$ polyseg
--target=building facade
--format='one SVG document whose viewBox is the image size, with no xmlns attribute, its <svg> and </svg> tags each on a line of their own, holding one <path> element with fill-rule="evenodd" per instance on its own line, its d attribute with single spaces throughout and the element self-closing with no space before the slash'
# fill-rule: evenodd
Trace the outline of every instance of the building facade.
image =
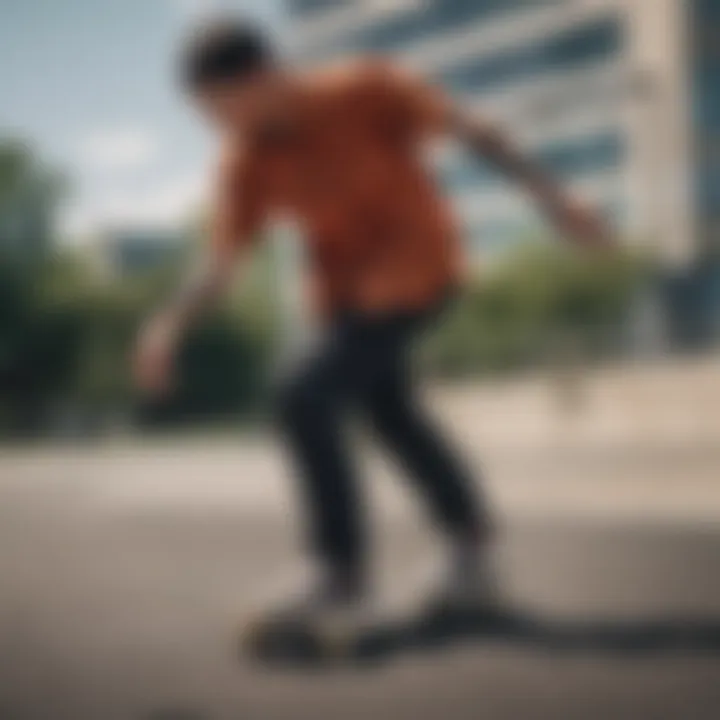
<svg viewBox="0 0 720 720">
<path fill-rule="evenodd" d="M 694 150 L 697 173 L 696 198 L 696 209 L 699 219 L 701 246 L 714 256 L 720 255 L 720 3 L 716 0 L 693 0 L 691 17 L 693 46 L 693 128 L 695 136 Z"/>
<path fill-rule="evenodd" d="M 713 242 L 711 226 L 717 223 L 719 203 L 717 58 L 718 23 L 717 0 L 286 0 L 291 19 L 291 35 L 297 57 L 310 64 L 368 52 L 386 54 L 443 84 L 450 92 L 479 112 L 505 123 L 536 156 L 585 197 L 599 204 L 618 223 L 630 243 L 652 247 L 671 268 L 690 266 Z M 530 201 L 487 167 L 481 166 L 450 146 L 438 152 L 439 170 L 465 224 L 469 245 L 481 255 L 496 252 L 539 231 L 542 223 Z M 703 149 L 709 143 L 716 149 L 712 160 Z"/>
</svg>

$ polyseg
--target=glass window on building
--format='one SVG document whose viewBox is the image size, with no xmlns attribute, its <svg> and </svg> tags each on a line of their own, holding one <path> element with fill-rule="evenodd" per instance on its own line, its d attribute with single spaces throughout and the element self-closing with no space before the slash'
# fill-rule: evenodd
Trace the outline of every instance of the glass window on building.
<svg viewBox="0 0 720 720">
<path fill-rule="evenodd" d="M 571 141 L 560 142 L 542 147 L 534 155 L 541 164 L 560 177 L 568 178 L 600 172 L 617 167 L 622 163 L 624 148 L 622 136 L 618 131 L 609 131 Z M 502 178 L 493 168 L 470 157 L 462 157 L 453 163 L 443 174 L 443 180 L 447 187 L 454 191 L 475 187 L 479 189 L 502 182 Z"/>
<path fill-rule="evenodd" d="M 438 75 L 440 81 L 461 92 L 483 92 L 496 87 L 552 72 L 581 67 L 610 57 L 621 48 L 621 26 L 617 19 L 609 18 L 588 24 L 513 51 L 505 51 L 490 57 L 482 56 L 451 68 Z"/>
<path fill-rule="evenodd" d="M 538 155 L 540 162 L 560 176 L 571 176 L 577 174 L 584 174 L 606 170 L 617 166 L 621 163 L 623 154 L 623 143 L 621 135 L 617 132 L 609 132 L 590 137 L 580 141 L 561 143 L 542 149 Z"/>
<path fill-rule="evenodd" d="M 328 10 L 332 10 L 341 7 L 351 5 L 355 0 L 285 0 L 286 7 L 292 15 L 297 16 Z"/>
<path fill-rule="evenodd" d="M 405 12 L 401 11 L 376 23 L 358 30 L 345 33 L 311 52 L 314 57 L 322 56 L 342 52 L 356 52 L 367 51 L 384 52 L 391 51 L 415 42 L 420 42 L 435 35 L 462 29 L 469 24 L 519 10 L 553 4 L 558 4 L 568 0 L 428 0 L 420 4 L 420 9 Z M 322 2 L 325 0 L 309 0 L 313 2 Z"/>
<path fill-rule="evenodd" d="M 720 4 L 715 0 L 695 0 L 693 4 L 694 56 L 694 122 L 696 130 L 697 203 L 703 240 L 708 251 L 715 254 L 720 252 L 720 178 L 720 49 L 718 45 L 720 38 Z"/>
</svg>

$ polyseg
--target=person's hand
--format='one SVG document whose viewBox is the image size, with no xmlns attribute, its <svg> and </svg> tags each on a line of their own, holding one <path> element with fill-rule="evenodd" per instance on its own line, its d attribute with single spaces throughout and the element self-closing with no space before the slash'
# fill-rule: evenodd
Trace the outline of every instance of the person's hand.
<svg viewBox="0 0 720 720">
<path fill-rule="evenodd" d="M 573 200 L 566 200 L 556 206 L 552 211 L 553 218 L 561 231 L 567 235 L 569 239 L 582 246 L 595 249 L 609 249 L 612 245 L 612 239 L 610 231 L 601 215 L 596 211 L 580 202 Z"/>
<path fill-rule="evenodd" d="M 174 383 L 174 364 L 177 341 L 177 334 L 171 321 L 162 315 L 158 315 L 150 320 L 141 330 L 138 337 L 133 356 L 133 374 L 136 385 L 141 392 L 153 397 L 161 397 L 166 395 L 172 390 Z"/>
</svg>

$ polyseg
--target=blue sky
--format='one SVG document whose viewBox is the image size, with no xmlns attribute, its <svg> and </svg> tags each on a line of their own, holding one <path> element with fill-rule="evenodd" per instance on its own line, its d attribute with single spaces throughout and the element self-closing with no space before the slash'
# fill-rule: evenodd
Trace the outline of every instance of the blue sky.
<svg viewBox="0 0 720 720">
<path fill-rule="evenodd" d="M 108 223 L 169 224 L 189 214 L 207 189 L 207 174 L 212 162 L 212 141 L 199 119 L 184 102 L 174 83 L 174 59 L 178 40 L 192 23 L 215 8 L 233 8 L 263 20 L 279 31 L 282 25 L 281 0 L 0 0 L 0 135 L 27 138 L 45 159 L 61 167 L 71 179 L 72 194 L 63 212 L 63 227 L 70 235 L 85 235 Z"/>
</svg>

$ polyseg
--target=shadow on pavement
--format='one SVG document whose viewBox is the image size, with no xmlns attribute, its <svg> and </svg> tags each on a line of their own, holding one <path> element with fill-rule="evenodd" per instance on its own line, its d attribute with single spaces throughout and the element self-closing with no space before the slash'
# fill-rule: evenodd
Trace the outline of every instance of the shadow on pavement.
<svg viewBox="0 0 720 720">
<path fill-rule="evenodd" d="M 370 634 L 365 639 L 367 653 L 381 657 L 405 650 L 428 649 L 455 643 L 497 641 L 551 651 L 577 651 L 627 654 L 632 653 L 680 652 L 720 654 L 720 618 L 677 618 L 646 621 L 617 621 L 600 619 L 579 621 L 548 620 L 532 614 L 514 613 L 492 616 L 442 616 L 426 617 L 411 623 L 389 625 Z"/>
<path fill-rule="evenodd" d="M 374 626 L 352 635 L 346 634 L 338 644 L 336 637 L 331 644 L 318 630 L 305 626 L 274 627 L 249 653 L 255 660 L 272 665 L 321 665 L 346 661 L 375 662 L 387 661 L 405 653 L 433 651 L 460 644 L 497 642 L 552 652 L 588 652 L 610 654 L 698 653 L 720 655 L 720 618 L 669 619 L 646 621 L 618 621 L 608 620 L 574 621 L 548 620 L 532 614 L 499 612 L 487 615 L 434 612 L 409 621 L 396 621 Z"/>
</svg>

